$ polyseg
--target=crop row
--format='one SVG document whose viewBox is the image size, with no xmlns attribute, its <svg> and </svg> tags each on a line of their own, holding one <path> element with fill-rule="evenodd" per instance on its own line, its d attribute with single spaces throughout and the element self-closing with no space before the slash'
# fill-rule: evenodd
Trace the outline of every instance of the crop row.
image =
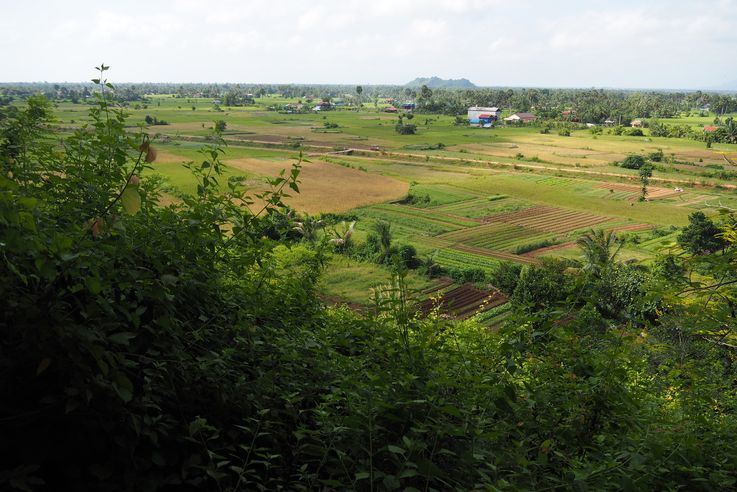
<svg viewBox="0 0 737 492">
<path fill-rule="evenodd" d="M 491 202 L 486 198 L 481 197 L 467 200 L 466 200 L 433 208 L 447 212 L 454 212 L 459 213 L 463 211 L 481 206 Z M 509 199 L 503 199 L 500 200 L 495 201 L 498 202 L 505 201 Z"/>
<path fill-rule="evenodd" d="M 536 259 L 501 251 L 495 251 L 483 248 L 474 247 L 461 244 L 453 245 L 453 249 L 459 251 L 476 255 L 486 256 L 490 258 L 495 258 L 499 260 L 509 261 L 526 264 L 538 263 Z"/>
<path fill-rule="evenodd" d="M 522 244 L 528 244 L 531 242 L 539 242 L 551 238 L 549 234 L 517 226 L 504 224 L 503 227 L 480 230 L 474 235 L 460 242 L 468 245 L 495 250 L 509 251 Z"/>
<path fill-rule="evenodd" d="M 454 230 L 458 230 L 460 227 L 455 225 L 427 219 L 427 218 L 403 214 L 393 210 L 384 210 L 373 208 L 360 212 L 362 217 L 387 220 L 393 226 L 397 226 L 421 234 L 443 234 Z"/>
<path fill-rule="evenodd" d="M 370 207 L 374 210 L 378 210 L 400 216 L 412 218 L 417 218 L 451 228 L 457 229 L 470 226 L 475 225 L 474 221 L 460 217 L 456 217 L 444 216 L 433 212 L 429 209 L 418 208 L 399 205 L 391 205 L 381 204 Z"/>
<path fill-rule="evenodd" d="M 452 249 L 439 249 L 435 255 L 435 261 L 444 266 L 459 268 L 480 268 L 489 271 L 496 269 L 499 263 L 491 257 Z"/>
<path fill-rule="evenodd" d="M 471 219 L 429 208 L 422 208 L 405 205 L 377 205 L 373 207 L 382 210 L 394 211 L 409 216 L 421 217 L 430 220 L 466 227 L 477 225 L 478 220 Z"/>
<path fill-rule="evenodd" d="M 462 207 L 457 207 L 450 209 L 443 208 L 444 211 L 453 213 L 465 217 L 484 220 L 484 218 L 495 214 L 516 212 L 524 209 L 529 208 L 529 203 L 515 199 L 506 198 L 496 201 L 490 201 L 474 202 L 466 204 Z"/>
<path fill-rule="evenodd" d="M 539 206 L 517 212 L 494 215 L 486 218 L 487 222 L 502 222 L 553 233 L 563 233 L 597 225 L 605 222 L 612 221 L 610 217 L 594 215 L 574 210 L 561 209 L 552 207 Z"/>
<path fill-rule="evenodd" d="M 424 314 L 428 313 L 437 307 L 441 312 L 454 315 L 458 317 L 466 317 L 475 313 L 480 309 L 487 310 L 503 304 L 507 301 L 506 297 L 498 292 L 481 290 L 470 284 L 465 284 L 443 293 L 439 296 L 430 298 L 418 304 L 418 310 Z"/>
</svg>

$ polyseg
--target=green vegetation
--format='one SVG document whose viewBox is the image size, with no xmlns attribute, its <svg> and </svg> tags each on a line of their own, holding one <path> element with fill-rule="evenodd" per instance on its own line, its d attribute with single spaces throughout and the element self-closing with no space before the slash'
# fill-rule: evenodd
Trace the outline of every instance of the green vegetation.
<svg viewBox="0 0 737 492">
<path fill-rule="evenodd" d="M 737 421 L 735 303 L 737 232 L 731 215 L 716 219 L 709 210 L 735 208 L 734 191 L 707 183 L 681 192 L 659 179 L 699 175 L 675 170 L 688 155 L 716 156 L 698 141 L 638 143 L 632 137 L 573 130 L 568 138 L 524 128 L 473 132 L 444 117 L 408 136 L 395 134 L 395 119 L 377 112 L 330 110 L 342 134 L 318 134 L 315 142 L 295 140 L 324 125 L 323 115 L 272 111 L 264 106 L 293 103 L 296 93 L 248 98 L 235 91 L 227 101 L 237 105 L 213 118 L 212 97 L 142 95 L 106 84 L 103 65 L 83 112 L 74 102 L 55 110 L 44 96 L 32 96 L 0 109 L 0 297 L 2 305 L 0 432 L 4 447 L 0 487 L 13 490 L 729 490 L 737 486 Z M 663 149 L 663 170 L 610 176 L 610 162 Z M 356 178 L 368 197 L 355 211 L 328 207 L 326 197 Z M 313 200 L 323 207 L 311 215 L 288 206 L 312 184 L 329 182 L 339 172 L 340 180 Z M 593 146 L 617 155 L 599 167 L 558 169 L 568 158 L 582 161 Z M 660 95 L 642 99 L 644 110 L 664 118 L 685 96 Z M 132 123 L 154 108 L 169 122 L 166 135 L 151 135 Z M 357 137 L 379 141 L 390 150 L 329 154 Z M 559 242 L 572 244 L 554 258 L 523 256 L 525 248 Z M 368 192 L 366 183 L 396 184 L 403 184 L 394 199 Z M 402 150 L 408 138 L 449 145 L 412 154 Z M 444 297 L 466 311 L 421 309 Z M 113 94 L 141 105 L 129 118 Z M 296 144 L 314 155 L 289 161 Z M 428 111 L 442 99 L 433 91 L 424 95 Z M 507 155 L 496 162 L 483 152 L 489 149 Z M 532 165 L 514 155 L 543 155 Z M 570 95 L 553 93 L 542 97 L 564 101 Z M 361 172 L 319 157 L 366 168 Z M 650 201 L 636 201 L 642 184 Z"/>
</svg>

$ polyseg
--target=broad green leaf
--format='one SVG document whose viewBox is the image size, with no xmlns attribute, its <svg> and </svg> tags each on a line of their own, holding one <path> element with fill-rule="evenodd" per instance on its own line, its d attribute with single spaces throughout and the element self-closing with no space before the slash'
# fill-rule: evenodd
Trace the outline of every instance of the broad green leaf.
<svg viewBox="0 0 737 492">
<path fill-rule="evenodd" d="M 49 366 L 51 362 L 51 358 L 45 358 L 40 361 L 40 362 L 37 368 L 36 373 L 37 376 L 44 372 Z"/>
<path fill-rule="evenodd" d="M 405 452 L 405 450 L 397 446 L 391 445 L 387 445 L 387 450 L 395 454 L 404 454 Z"/>
<path fill-rule="evenodd" d="M 133 385 L 129 378 L 124 374 L 119 372 L 114 374 L 113 381 L 113 387 L 118 395 L 124 402 L 128 402 L 132 400 L 133 394 Z"/>
<path fill-rule="evenodd" d="M 134 333 L 128 332 L 119 332 L 108 336 L 108 340 L 114 343 L 127 346 L 132 338 L 136 336 Z"/>
<path fill-rule="evenodd" d="M 126 187 L 121 197 L 121 201 L 125 212 L 130 215 L 134 215 L 140 211 L 141 207 L 141 197 L 137 189 L 130 187 Z"/>
</svg>

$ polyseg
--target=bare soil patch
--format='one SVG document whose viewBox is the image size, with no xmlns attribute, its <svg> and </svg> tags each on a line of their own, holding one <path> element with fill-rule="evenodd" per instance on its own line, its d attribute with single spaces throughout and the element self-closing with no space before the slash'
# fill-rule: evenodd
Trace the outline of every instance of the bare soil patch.
<svg viewBox="0 0 737 492">
<path fill-rule="evenodd" d="M 343 212 L 354 208 L 399 199 L 408 192 L 408 184 L 399 180 L 319 161 L 314 162 L 304 162 L 300 175 L 299 194 L 291 192 L 285 202 L 299 211 L 311 213 L 328 212 Z M 244 158 L 224 161 L 227 166 L 264 176 L 277 176 L 282 169 L 289 170 L 294 161 L 284 160 L 268 160 Z"/>
</svg>

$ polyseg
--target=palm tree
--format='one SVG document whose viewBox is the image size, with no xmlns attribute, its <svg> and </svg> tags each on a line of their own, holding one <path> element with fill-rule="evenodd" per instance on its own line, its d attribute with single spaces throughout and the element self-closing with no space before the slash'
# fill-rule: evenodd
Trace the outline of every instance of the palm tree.
<svg viewBox="0 0 737 492">
<path fill-rule="evenodd" d="M 652 177 L 653 169 L 652 165 L 648 164 L 644 164 L 640 169 L 639 174 L 641 182 L 641 193 L 639 201 L 645 201 L 647 196 L 647 187 L 649 184 L 649 178 Z"/>
<path fill-rule="evenodd" d="M 296 226 L 292 229 L 300 234 L 304 240 L 313 243 L 317 240 L 318 231 L 324 227 L 324 221 L 318 219 L 306 213 L 302 221 L 295 222 Z"/>
<path fill-rule="evenodd" d="M 350 247 L 351 243 L 351 238 L 354 231 L 355 221 L 348 223 L 342 220 L 340 230 L 336 228 L 333 229 L 333 233 L 334 237 L 328 242 L 336 246 L 339 251 L 345 251 Z"/>
<path fill-rule="evenodd" d="M 374 225 L 374 230 L 377 235 L 379 244 L 381 249 L 380 254 L 380 261 L 387 259 L 390 253 L 392 237 L 391 230 L 391 224 L 384 220 L 378 219 Z"/>
<path fill-rule="evenodd" d="M 598 276 L 609 267 L 614 264 L 616 257 L 623 245 L 622 241 L 618 239 L 613 231 L 605 231 L 601 229 L 596 230 L 592 229 L 580 237 L 576 242 L 583 252 L 584 262 L 583 270 Z"/>
</svg>

